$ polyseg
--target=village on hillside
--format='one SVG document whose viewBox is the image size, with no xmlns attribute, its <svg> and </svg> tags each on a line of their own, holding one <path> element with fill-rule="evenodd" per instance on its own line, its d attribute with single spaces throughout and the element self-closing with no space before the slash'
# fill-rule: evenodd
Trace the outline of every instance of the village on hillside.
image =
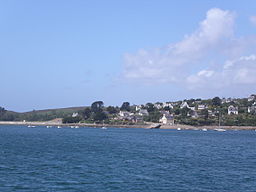
<svg viewBox="0 0 256 192">
<path fill-rule="evenodd" d="M 128 102 L 124 102 L 120 107 L 116 106 L 104 106 L 103 101 L 96 101 L 89 107 L 83 107 L 66 110 L 62 109 L 35 111 L 23 113 L 17 113 L 8 111 L 1 107 L 0 110 L 0 121 L 50 121 L 54 119 L 60 119 L 64 123 L 91 123 L 98 124 L 96 123 L 132 125 L 151 123 L 158 123 L 164 125 L 168 125 L 181 124 L 199 126 L 212 125 L 243 126 L 256 126 L 256 95 L 252 94 L 247 98 L 223 98 L 215 97 L 211 99 L 201 100 L 203 99 L 188 99 L 180 101 L 170 102 L 163 102 L 149 103 L 137 105 L 132 105 Z"/>
</svg>

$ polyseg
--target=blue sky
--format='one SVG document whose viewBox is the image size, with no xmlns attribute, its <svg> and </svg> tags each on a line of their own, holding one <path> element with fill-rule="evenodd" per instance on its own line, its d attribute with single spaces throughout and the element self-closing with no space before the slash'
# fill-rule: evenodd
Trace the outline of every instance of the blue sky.
<svg viewBox="0 0 256 192">
<path fill-rule="evenodd" d="M 18 111 L 26 111 L 37 109 L 90 105 L 93 101 L 100 100 L 104 101 L 105 105 L 121 105 L 123 101 L 128 101 L 132 104 L 139 104 L 148 102 L 169 101 L 190 98 L 210 98 L 215 96 L 226 97 L 245 97 L 249 94 L 256 92 L 256 59 L 255 55 L 256 9 L 256 4 L 254 0 L 240 1 L 229 1 L 199 0 L 195 1 L 177 0 L 113 1 L 80 1 L 48 0 L 30 1 L 26 0 L 20 1 L 9 0 L 0 2 L 0 71 L 1 75 L 0 88 L 0 105 L 8 109 Z"/>
</svg>

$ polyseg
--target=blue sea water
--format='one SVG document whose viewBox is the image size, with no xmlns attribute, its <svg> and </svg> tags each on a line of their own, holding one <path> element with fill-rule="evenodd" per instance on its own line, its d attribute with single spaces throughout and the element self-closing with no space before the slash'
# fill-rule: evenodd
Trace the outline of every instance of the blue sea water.
<svg viewBox="0 0 256 192">
<path fill-rule="evenodd" d="M 256 131 L 231 131 L 223 132 L 209 131 L 205 132 L 201 131 L 153 130 L 130 128 L 109 128 L 105 130 L 98 128 L 81 128 L 77 129 L 65 128 L 58 129 L 42 127 L 29 128 L 25 126 L 0 126 L 0 192 L 23 192 L 78 192 L 82 191 L 91 192 L 105 191 L 124 192 L 166 192 L 256 192 Z"/>
</svg>

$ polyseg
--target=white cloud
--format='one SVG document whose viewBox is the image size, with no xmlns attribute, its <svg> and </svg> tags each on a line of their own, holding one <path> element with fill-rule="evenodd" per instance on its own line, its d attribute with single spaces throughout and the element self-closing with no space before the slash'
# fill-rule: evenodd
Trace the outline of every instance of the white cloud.
<svg viewBox="0 0 256 192">
<path fill-rule="evenodd" d="M 139 79 L 147 82 L 150 81 L 157 82 L 171 82 L 180 81 L 180 77 L 181 73 L 184 77 L 184 65 L 195 64 L 196 66 L 195 62 L 207 53 L 206 51 L 210 49 L 214 49 L 214 47 L 226 38 L 233 36 L 233 32 L 234 14 L 228 11 L 223 11 L 223 10 L 214 8 L 207 12 L 206 19 L 201 22 L 198 29 L 192 34 L 186 37 L 181 41 L 177 43 L 169 45 L 164 48 L 160 49 L 149 50 L 140 50 L 135 54 L 126 54 L 125 57 L 124 76 L 128 79 Z"/>
<path fill-rule="evenodd" d="M 206 17 L 199 25 L 198 29 L 190 35 L 186 35 L 182 41 L 169 45 L 163 48 L 157 48 L 153 50 L 146 50 L 142 49 L 134 54 L 126 54 L 124 60 L 124 69 L 123 76 L 127 79 L 142 83 L 149 83 L 153 84 L 158 83 L 177 83 L 181 86 L 191 89 L 201 88 L 214 89 L 221 88 L 243 84 L 251 84 L 256 83 L 256 55 L 246 55 L 254 52 L 256 44 L 255 37 L 242 37 L 236 38 L 234 35 L 234 28 L 235 14 L 231 11 L 214 8 L 206 12 Z"/>
<path fill-rule="evenodd" d="M 250 19 L 251 23 L 254 25 L 256 25 L 256 16 L 251 16 Z"/>
<path fill-rule="evenodd" d="M 250 85 L 254 86 L 256 83 L 256 55 L 251 55 L 247 56 L 242 56 L 235 60 L 230 60 L 226 61 L 221 70 L 215 72 L 211 71 L 204 70 L 194 75 L 189 75 L 191 76 L 187 77 L 187 82 L 190 86 L 190 88 L 202 88 L 210 85 L 216 88 L 221 88 L 231 86 L 238 86 L 238 85 L 242 86 L 246 84 L 246 85 Z"/>
</svg>

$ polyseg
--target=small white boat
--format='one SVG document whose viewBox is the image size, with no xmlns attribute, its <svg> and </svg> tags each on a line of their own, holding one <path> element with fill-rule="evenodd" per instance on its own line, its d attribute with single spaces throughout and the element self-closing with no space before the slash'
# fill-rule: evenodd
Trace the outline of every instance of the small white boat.
<svg viewBox="0 0 256 192">
<path fill-rule="evenodd" d="M 177 128 L 178 131 L 182 130 L 180 129 L 182 128 Z"/>
<path fill-rule="evenodd" d="M 46 126 L 47 128 L 51 128 L 53 126 Z"/>
<path fill-rule="evenodd" d="M 203 128 L 202 131 L 207 131 L 207 129 L 205 128 Z"/>
<path fill-rule="evenodd" d="M 57 128 L 61 128 L 61 126 L 57 126 Z"/>
<path fill-rule="evenodd" d="M 75 126 L 70 126 L 70 128 L 75 128 Z"/>
<path fill-rule="evenodd" d="M 79 128 L 79 126 L 75 126 L 74 128 Z"/>
<path fill-rule="evenodd" d="M 227 130 L 219 128 L 217 129 L 215 129 L 215 131 L 224 132 Z"/>
<path fill-rule="evenodd" d="M 108 129 L 106 127 L 102 127 L 101 129 Z"/>
</svg>

